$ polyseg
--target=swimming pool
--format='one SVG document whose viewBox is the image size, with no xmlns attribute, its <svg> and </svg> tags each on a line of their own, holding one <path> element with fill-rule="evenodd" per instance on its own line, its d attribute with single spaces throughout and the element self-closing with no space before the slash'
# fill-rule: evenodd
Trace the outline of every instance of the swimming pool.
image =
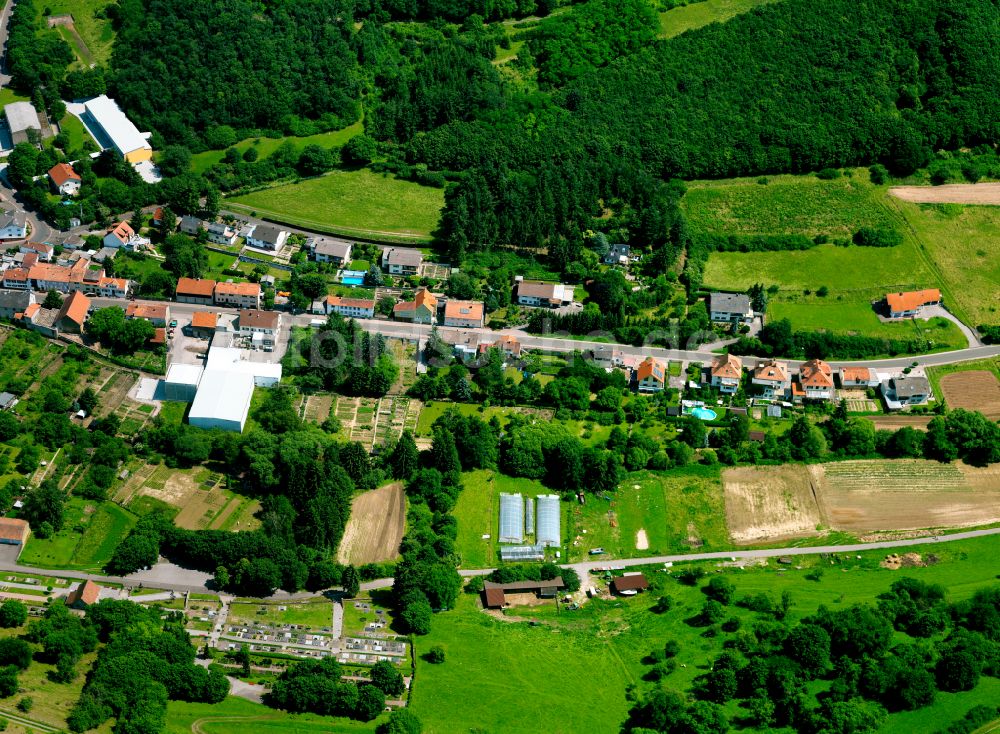
<svg viewBox="0 0 1000 734">
<path fill-rule="evenodd" d="M 364 277 L 341 277 L 341 283 L 347 285 L 359 286 L 364 284 Z"/>
<path fill-rule="evenodd" d="M 717 414 L 714 410 L 704 407 L 698 406 L 690 409 L 689 414 L 703 421 L 711 421 L 717 419 Z"/>
</svg>

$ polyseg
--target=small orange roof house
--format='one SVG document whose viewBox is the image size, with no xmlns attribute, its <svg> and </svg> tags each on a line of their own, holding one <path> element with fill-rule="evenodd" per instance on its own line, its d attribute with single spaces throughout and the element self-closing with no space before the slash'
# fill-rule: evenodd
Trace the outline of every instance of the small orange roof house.
<svg viewBox="0 0 1000 734">
<path fill-rule="evenodd" d="M 665 386 L 666 376 L 666 371 L 663 363 L 650 356 L 640 363 L 636 371 L 637 390 L 640 392 L 658 392 L 663 390 Z"/>
<path fill-rule="evenodd" d="M 416 292 L 413 302 L 401 302 L 394 305 L 393 312 L 395 319 L 423 324 L 432 324 L 436 322 L 438 303 L 436 298 L 427 288 L 421 288 Z"/>
<path fill-rule="evenodd" d="M 730 354 L 723 354 L 714 358 L 710 370 L 710 384 L 714 387 L 718 388 L 721 393 L 735 393 L 738 389 L 742 378 L 743 368 L 742 360 L 738 356 Z"/>
</svg>

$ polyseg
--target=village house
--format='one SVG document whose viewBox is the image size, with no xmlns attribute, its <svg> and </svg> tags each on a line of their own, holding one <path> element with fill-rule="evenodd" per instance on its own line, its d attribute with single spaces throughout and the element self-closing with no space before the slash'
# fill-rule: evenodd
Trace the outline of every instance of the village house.
<svg viewBox="0 0 1000 734">
<path fill-rule="evenodd" d="M 126 319 L 140 319 L 148 321 L 155 327 L 165 327 L 170 320 L 169 311 L 169 305 L 158 303 L 146 303 L 130 302 L 126 308 L 125 315 Z"/>
<path fill-rule="evenodd" d="M 217 282 L 214 291 L 215 306 L 226 306 L 259 309 L 261 305 L 261 289 L 258 283 Z"/>
<path fill-rule="evenodd" d="M 710 369 L 710 384 L 724 394 L 733 394 L 738 391 L 742 376 L 743 365 L 741 360 L 738 356 L 729 354 L 722 354 L 713 359 Z"/>
<path fill-rule="evenodd" d="M 246 243 L 248 247 L 276 252 L 281 250 L 289 236 L 289 232 L 271 224 L 257 224 L 252 227 L 246 237 Z"/>
<path fill-rule="evenodd" d="M 786 364 L 777 360 L 771 359 L 757 363 L 751 381 L 752 385 L 756 386 L 758 394 L 766 398 L 771 398 L 787 400 L 790 396 L 792 382 Z"/>
<path fill-rule="evenodd" d="M 92 254 L 91 259 L 95 262 L 100 263 L 104 263 L 108 261 L 114 260 L 118 252 L 118 249 L 109 247 L 103 247 Z"/>
<path fill-rule="evenodd" d="M 908 406 L 927 404 L 932 393 L 928 379 L 922 375 L 904 375 L 899 377 L 893 377 L 881 383 L 881 390 L 887 406 L 891 410 L 900 410 Z"/>
<path fill-rule="evenodd" d="M 57 163 L 46 173 L 56 193 L 66 196 L 75 196 L 79 193 L 82 183 L 82 179 L 70 165 L 65 163 Z"/>
<path fill-rule="evenodd" d="M 417 275 L 423 262 L 423 255 L 417 250 L 401 248 L 386 248 L 382 255 L 382 268 L 391 275 L 400 275 L 404 276 Z"/>
<path fill-rule="evenodd" d="M 444 306 L 444 319 L 443 324 L 446 326 L 462 328 L 483 328 L 485 321 L 484 302 L 449 300 Z"/>
<path fill-rule="evenodd" d="M 601 346 L 584 353 L 584 357 L 589 359 L 597 366 L 607 369 L 619 369 L 624 367 L 626 359 L 624 352 L 619 348 L 611 346 Z"/>
<path fill-rule="evenodd" d="M 59 331 L 67 333 L 82 334 L 92 301 L 80 291 L 74 291 L 65 299 L 56 319 L 56 326 Z"/>
<path fill-rule="evenodd" d="M 352 243 L 334 238 L 320 237 L 306 239 L 305 246 L 312 255 L 314 260 L 318 262 L 329 262 L 339 267 L 343 266 L 350 260 L 352 249 Z"/>
<path fill-rule="evenodd" d="M 203 228 L 203 223 L 200 218 L 190 215 L 185 215 L 180 218 L 178 226 L 179 231 L 182 233 L 192 237 L 196 236 L 199 230 Z"/>
<path fill-rule="evenodd" d="M 454 356 L 464 363 L 471 363 L 476 359 L 479 353 L 479 344 L 481 336 L 478 332 L 472 331 L 448 331 L 441 334 L 441 338 L 444 342 L 452 347 L 452 351 Z"/>
<path fill-rule="evenodd" d="M 58 329 L 57 322 L 61 309 L 51 309 L 43 308 L 39 303 L 35 303 L 28 306 L 23 314 L 22 319 L 27 328 L 54 339 L 58 333 Z"/>
<path fill-rule="evenodd" d="M 346 298 L 332 295 L 327 297 L 322 301 L 317 302 L 318 309 L 314 307 L 314 313 L 326 315 L 337 313 L 345 318 L 364 319 L 374 318 L 375 303 L 373 299 Z"/>
<path fill-rule="evenodd" d="M 88 579 L 81 583 L 67 595 L 66 605 L 72 609 L 83 610 L 99 601 L 102 588 L 92 581 Z"/>
<path fill-rule="evenodd" d="M 629 244 L 612 244 L 603 259 L 603 263 L 607 265 L 615 265 L 623 267 L 628 267 L 631 251 Z"/>
<path fill-rule="evenodd" d="M 175 293 L 176 302 L 206 305 L 212 305 L 214 302 L 214 296 L 215 288 L 217 284 L 215 280 L 203 279 L 196 279 L 181 277 L 178 281 Z"/>
<path fill-rule="evenodd" d="M 638 366 L 635 373 L 637 388 L 638 392 L 660 392 L 665 388 L 666 378 L 666 370 L 664 364 L 652 357 L 646 357 Z"/>
<path fill-rule="evenodd" d="M 393 309 L 394 319 L 420 324 L 436 324 L 438 304 L 436 297 L 426 288 L 421 288 L 416 293 L 413 301 L 408 302 L 404 301 L 396 304 Z"/>
<path fill-rule="evenodd" d="M 505 360 L 516 359 L 520 358 L 522 351 L 522 345 L 515 337 L 508 335 L 501 335 L 495 342 L 483 342 L 479 344 L 478 350 L 481 355 L 485 355 L 490 349 L 497 348 L 503 355 Z"/>
<path fill-rule="evenodd" d="M 121 221 L 109 230 L 103 240 L 104 246 L 116 249 L 122 248 L 132 251 L 136 251 L 140 250 L 150 242 L 147 239 L 140 236 L 136 233 L 127 222 Z"/>
<path fill-rule="evenodd" d="M 832 400 L 834 396 L 834 384 L 832 370 L 828 363 L 815 358 L 800 365 L 798 382 L 793 385 L 793 396 L 796 401 L 800 401 L 804 398 L 810 400 Z"/>
<path fill-rule="evenodd" d="M 865 389 L 878 386 L 879 382 L 877 375 L 873 370 L 865 367 L 841 367 L 839 371 L 840 384 L 842 389 Z"/>
<path fill-rule="evenodd" d="M 731 323 L 747 323 L 753 319 L 753 312 L 749 297 L 745 294 L 724 293 L 717 292 L 708 294 L 707 305 L 711 321 Z"/>
<path fill-rule="evenodd" d="M 14 267 L 6 269 L 3 273 L 3 286 L 5 289 L 30 290 L 30 282 L 29 271 L 23 268 Z"/>
<path fill-rule="evenodd" d="M 98 279 L 96 294 L 102 297 L 123 299 L 129 297 L 131 290 L 132 282 L 123 278 L 102 277 Z M 85 283 L 84 290 L 89 293 L 94 293 Z"/>
<path fill-rule="evenodd" d="M 890 293 L 885 296 L 886 307 L 890 318 L 911 318 L 917 316 L 925 306 L 941 304 L 941 294 L 939 289 L 927 289 L 918 291 Z"/>
<path fill-rule="evenodd" d="M 239 312 L 237 320 L 238 332 L 241 336 L 251 338 L 255 346 L 274 347 L 280 326 L 280 313 L 272 311 L 264 311 L 256 309 L 244 309 Z"/>
<path fill-rule="evenodd" d="M 20 554 L 30 535 L 30 525 L 26 520 L 20 519 L 4 517 L 0 519 L 0 544 L 18 546 L 17 552 L 15 556 L 15 560 Z"/>
<path fill-rule="evenodd" d="M 25 254 L 35 254 L 37 261 L 51 263 L 54 255 L 54 247 L 48 244 L 29 241 L 21 244 L 18 251 Z"/>
<path fill-rule="evenodd" d="M 35 296 L 31 291 L 23 290 L 0 290 L 0 319 L 5 319 L 12 320 L 16 314 L 24 312 L 27 307 L 35 302 Z"/>
<path fill-rule="evenodd" d="M 26 215 L 22 212 L 15 212 L 13 213 L 0 216 L 0 240 L 14 240 L 25 239 L 27 236 L 27 220 Z"/>
<path fill-rule="evenodd" d="M 515 280 L 514 291 L 515 300 L 518 305 L 530 307 L 544 307 L 557 308 L 569 305 L 573 303 L 574 290 L 572 286 L 559 283 L 546 283 L 535 281 L 525 281 L 522 276 L 517 276 Z"/>
<path fill-rule="evenodd" d="M 223 222 L 212 222 L 206 226 L 207 237 L 208 241 L 218 245 L 232 246 L 236 244 L 238 234 L 234 228 Z"/>
</svg>

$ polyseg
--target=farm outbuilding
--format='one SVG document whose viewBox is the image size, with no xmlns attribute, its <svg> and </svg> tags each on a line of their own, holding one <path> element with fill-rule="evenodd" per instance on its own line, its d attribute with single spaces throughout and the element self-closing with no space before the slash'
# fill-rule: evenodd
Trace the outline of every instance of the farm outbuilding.
<svg viewBox="0 0 1000 734">
<path fill-rule="evenodd" d="M 30 527 L 28 522 L 22 519 L 10 518 L 0 518 L 0 544 L 7 545 L 14 545 L 19 546 L 18 555 L 26 542 L 30 534 Z"/>
<path fill-rule="evenodd" d="M 541 495 L 536 498 L 537 506 L 537 530 L 536 539 L 538 544 L 542 546 L 559 546 L 561 542 L 560 521 L 560 498 L 556 495 Z"/>
<path fill-rule="evenodd" d="M 556 598 L 558 591 L 564 587 L 561 576 L 552 579 L 536 581 L 525 580 L 505 583 L 485 582 L 483 592 L 483 603 L 485 608 L 501 608 L 507 604 L 506 594 L 515 594 L 534 593 L 540 598 Z"/>
<path fill-rule="evenodd" d="M 499 542 L 504 543 L 521 543 L 524 539 L 524 504 L 522 494 L 514 494 L 500 493 L 500 523 Z"/>
<path fill-rule="evenodd" d="M 537 561 L 544 560 L 545 556 L 544 548 L 540 545 L 515 545 L 513 546 L 502 546 L 500 549 L 501 560 L 505 562 L 514 562 Z"/>
<path fill-rule="evenodd" d="M 634 593 L 649 588 L 649 583 L 645 576 L 641 573 L 631 573 L 618 577 L 614 578 L 611 583 L 611 590 L 616 594 L 622 594 L 628 592 Z"/>
</svg>

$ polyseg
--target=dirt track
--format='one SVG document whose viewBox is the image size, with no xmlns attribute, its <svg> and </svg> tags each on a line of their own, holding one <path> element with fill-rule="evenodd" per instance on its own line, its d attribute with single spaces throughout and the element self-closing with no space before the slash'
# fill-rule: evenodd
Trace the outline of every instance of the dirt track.
<svg viewBox="0 0 1000 734">
<path fill-rule="evenodd" d="M 375 490 L 363 493 L 352 501 L 351 514 L 338 553 L 338 562 L 357 565 L 391 560 L 397 557 L 404 530 L 405 514 L 405 504 L 402 483 L 394 483 Z"/>
<path fill-rule="evenodd" d="M 950 203 L 976 205 L 1000 205 L 1000 183 L 980 183 L 978 184 L 953 184 L 938 186 L 909 186 L 893 187 L 888 190 L 890 194 L 903 200 L 918 203 Z"/>
</svg>

